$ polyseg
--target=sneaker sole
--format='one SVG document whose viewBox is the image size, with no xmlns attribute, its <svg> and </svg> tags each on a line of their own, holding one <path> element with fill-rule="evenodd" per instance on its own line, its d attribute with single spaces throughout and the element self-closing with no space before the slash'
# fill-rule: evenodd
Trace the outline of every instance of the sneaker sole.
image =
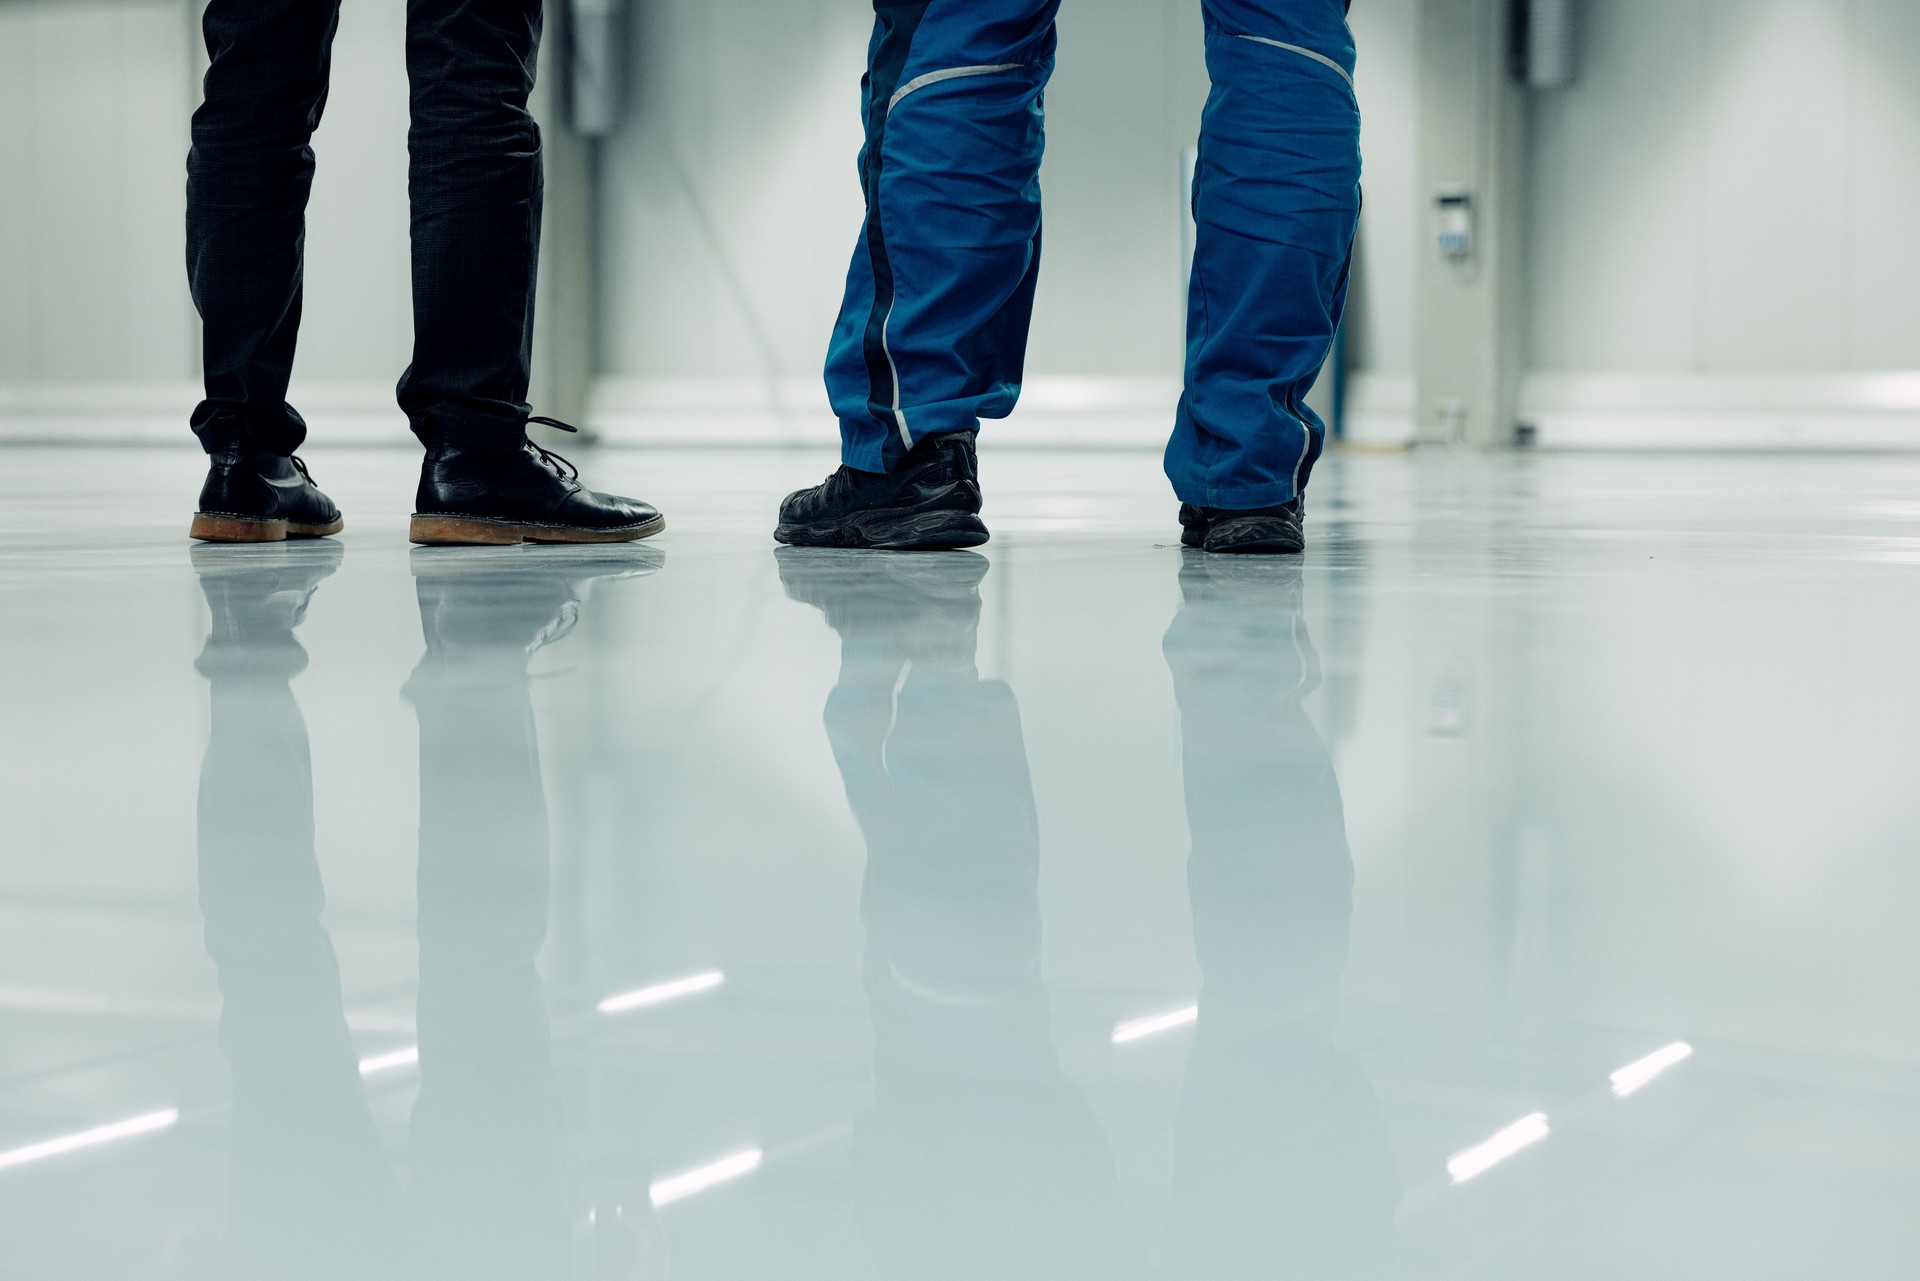
<svg viewBox="0 0 1920 1281">
<path fill-rule="evenodd" d="M 344 529 L 344 520 L 338 520 L 326 525 L 311 525 L 280 519 L 252 518 L 228 514 L 196 512 L 188 535 L 194 540 L 219 543 L 259 543 L 282 542 L 292 538 L 318 538 L 336 535 Z"/>
<path fill-rule="evenodd" d="M 1298 555 L 1304 553 L 1304 540 L 1298 538 L 1276 537 L 1262 539 L 1258 538 L 1230 545 L 1207 545 L 1204 550 L 1210 554 L 1243 555 Z"/>
<path fill-rule="evenodd" d="M 412 543 L 430 546 L 499 546 L 526 543 L 602 544 L 630 542 L 653 536 L 666 528 L 664 515 L 638 525 L 606 529 L 596 529 L 487 519 L 416 514 L 412 515 L 409 538 Z"/>
<path fill-rule="evenodd" d="M 941 511 L 901 516 L 889 513 L 865 513 L 843 523 L 820 525 L 780 524 L 774 534 L 775 541 L 792 546 L 889 550 L 962 550 L 986 544 L 991 536 L 980 516 L 963 512 Z"/>
</svg>

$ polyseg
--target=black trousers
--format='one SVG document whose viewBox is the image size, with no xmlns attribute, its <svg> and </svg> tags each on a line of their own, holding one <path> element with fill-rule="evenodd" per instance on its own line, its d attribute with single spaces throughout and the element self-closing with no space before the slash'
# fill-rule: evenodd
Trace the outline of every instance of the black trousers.
<svg viewBox="0 0 1920 1281">
<path fill-rule="evenodd" d="M 460 444 L 518 447 L 526 418 L 543 180 L 539 131 L 527 108 L 541 29 L 541 0 L 408 0 L 407 55 L 411 112 L 409 181 L 415 347 L 397 394 L 417 433 L 429 423 Z M 188 171 L 187 262 L 193 296 L 202 318 L 206 398 L 192 416 L 193 429 L 210 448 L 239 428 L 265 449 L 289 454 L 304 441 L 307 426 L 286 400 L 301 314 L 305 212 L 316 162 L 309 142 L 325 106 L 339 0 L 210 0 L 203 23 L 210 60 L 203 104 L 194 115 Z"/>
</svg>

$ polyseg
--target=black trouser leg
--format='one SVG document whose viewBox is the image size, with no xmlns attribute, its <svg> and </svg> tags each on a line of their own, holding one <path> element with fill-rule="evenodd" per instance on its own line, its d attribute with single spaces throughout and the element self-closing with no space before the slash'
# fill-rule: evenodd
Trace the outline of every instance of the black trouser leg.
<svg viewBox="0 0 1920 1281">
<path fill-rule="evenodd" d="M 415 344 L 412 364 L 399 384 L 399 402 L 417 430 L 428 422 L 458 444 L 519 447 L 527 418 L 542 183 L 539 131 L 528 109 L 541 26 L 541 0 L 408 0 L 407 62 L 411 88 L 410 183 Z"/>
<path fill-rule="evenodd" d="M 202 23 L 210 60 L 203 105 L 194 113 L 188 171 L 187 262 L 191 290 L 203 322 L 203 357 L 206 397 L 192 417 L 193 428 L 210 450 L 237 425 L 264 449 L 289 454 L 305 439 L 305 423 L 285 403 L 301 313 L 305 210 L 315 167 L 310 141 L 325 104 L 339 0 L 210 0 Z"/>
</svg>

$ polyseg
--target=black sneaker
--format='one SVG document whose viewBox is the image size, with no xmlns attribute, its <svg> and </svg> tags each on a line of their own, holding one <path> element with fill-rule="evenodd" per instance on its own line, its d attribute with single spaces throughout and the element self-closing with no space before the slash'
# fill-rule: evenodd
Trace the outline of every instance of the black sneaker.
<svg viewBox="0 0 1920 1281">
<path fill-rule="evenodd" d="M 1304 504 L 1302 498 L 1283 505 L 1256 509 L 1215 509 L 1183 504 L 1179 514 L 1183 546 L 1213 553 L 1242 554 L 1297 554 L 1303 552 L 1305 543 L 1303 530 Z"/>
<path fill-rule="evenodd" d="M 206 542 L 231 543 L 283 542 L 289 538 L 320 538 L 340 533 L 345 525 L 335 504 L 315 486 L 305 465 L 298 457 L 264 451 L 238 428 L 214 437 L 209 470 L 190 529 L 190 538 Z"/>
<path fill-rule="evenodd" d="M 510 545 L 523 543 L 624 543 L 652 536 L 666 527 L 664 517 L 648 503 L 589 490 L 579 482 L 577 469 L 565 459 L 529 440 L 516 449 L 481 448 L 452 442 L 430 422 L 416 422 L 414 429 L 427 448 L 409 535 L 413 543 L 431 545 Z M 528 420 L 570 432 L 578 429 L 547 417 Z"/>
<path fill-rule="evenodd" d="M 890 473 L 871 473 L 843 466 L 821 485 L 791 494 L 782 504 L 775 541 L 795 546 L 908 550 L 965 549 L 986 543 L 990 536 L 979 514 L 982 506 L 973 432 L 959 431 L 933 434 L 922 439 Z"/>
</svg>

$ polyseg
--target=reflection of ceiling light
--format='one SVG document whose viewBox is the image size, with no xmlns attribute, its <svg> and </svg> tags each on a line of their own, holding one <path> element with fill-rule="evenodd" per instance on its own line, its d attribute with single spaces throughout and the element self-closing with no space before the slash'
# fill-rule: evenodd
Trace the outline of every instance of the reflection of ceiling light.
<svg viewBox="0 0 1920 1281">
<path fill-rule="evenodd" d="M 659 1207 L 696 1194 L 722 1183 L 752 1172 L 761 1165 L 763 1152 L 756 1148 L 720 1160 L 676 1176 L 653 1183 L 650 1189 L 650 1198 L 653 1205 Z"/>
<path fill-rule="evenodd" d="M 1113 1029 L 1111 1040 L 1113 1044 L 1123 1044 L 1196 1022 L 1200 1008 L 1196 1005 L 1167 1013 L 1121 1022 Z"/>
<path fill-rule="evenodd" d="M 1487 1140 L 1455 1155 L 1448 1160 L 1447 1167 L 1455 1185 L 1467 1181 L 1525 1148 L 1546 1138 L 1550 1132 L 1546 1114 L 1536 1112 L 1503 1129 Z"/>
<path fill-rule="evenodd" d="M 0 1152 L 0 1169 L 10 1168 L 84 1149 L 169 1128 L 179 1120 L 180 1114 L 177 1109 L 168 1109 L 6 1152 Z"/>
<path fill-rule="evenodd" d="M 1612 1092 L 1618 1098 L 1625 1098 L 1640 1089 L 1659 1075 L 1692 1055 L 1694 1049 L 1686 1042 L 1675 1042 L 1611 1073 Z"/>
<path fill-rule="evenodd" d="M 612 1014 L 668 1001 L 683 996 L 717 987 L 725 983 L 724 971 L 714 970 L 666 982 L 607 998 L 596 1007 L 601 1014 Z"/>
<path fill-rule="evenodd" d="M 392 1069 L 415 1064 L 419 1061 L 419 1047 L 414 1045 L 361 1060 L 358 1066 L 360 1075 L 365 1076 Z"/>
</svg>

